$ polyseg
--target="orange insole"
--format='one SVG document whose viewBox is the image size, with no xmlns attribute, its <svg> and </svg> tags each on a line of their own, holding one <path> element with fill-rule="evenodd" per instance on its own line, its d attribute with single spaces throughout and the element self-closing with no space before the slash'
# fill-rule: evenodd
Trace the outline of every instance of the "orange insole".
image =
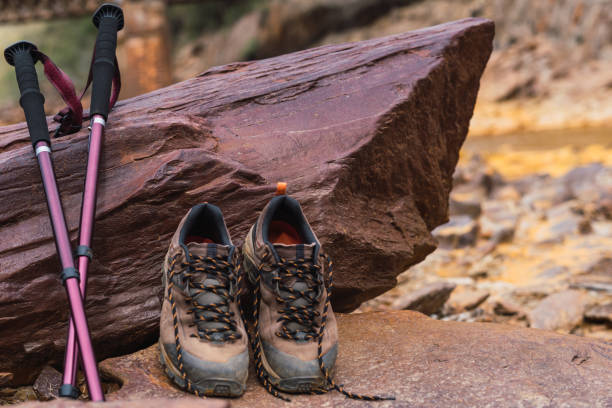
<svg viewBox="0 0 612 408">
<path fill-rule="evenodd" d="M 294 245 L 304 243 L 297 231 L 293 226 L 286 222 L 278 220 L 270 221 L 269 232 L 268 232 L 270 243 L 278 243 L 288 245 Z"/>
<path fill-rule="evenodd" d="M 185 244 L 192 243 L 214 243 L 214 241 L 209 238 L 192 235 L 188 235 L 185 240 Z"/>
</svg>

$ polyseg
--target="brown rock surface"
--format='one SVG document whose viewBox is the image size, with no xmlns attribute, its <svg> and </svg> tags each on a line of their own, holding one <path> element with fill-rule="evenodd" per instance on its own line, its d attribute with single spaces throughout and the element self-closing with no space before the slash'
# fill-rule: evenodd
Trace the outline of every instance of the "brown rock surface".
<svg viewBox="0 0 612 408">
<path fill-rule="evenodd" d="M 451 178 L 467 130 L 483 69 L 491 51 L 494 23 L 483 19 L 467 19 L 419 31 L 357 43 L 327 46 L 270 59 L 214 68 L 193 79 L 120 103 L 110 116 L 101 167 L 93 263 L 88 285 L 87 310 L 98 358 L 131 352 L 156 340 L 159 314 L 160 267 L 169 239 L 181 217 L 194 204 L 209 200 L 222 208 L 236 244 L 240 244 L 257 213 L 272 196 L 276 181 L 288 181 L 290 193 L 302 203 L 306 214 L 336 264 L 334 308 L 344 312 L 395 286 L 396 276 L 436 248 L 429 231 L 446 221 Z M 45 362 L 61 363 L 68 315 L 38 171 L 23 123 L 0 130 L 0 371 L 15 373 L 13 383 L 29 382 Z M 71 233 L 76 237 L 88 136 L 85 130 L 54 142 L 56 172 Z"/>
<path fill-rule="evenodd" d="M 154 399 L 159 398 L 177 398 L 187 395 L 173 384 L 164 373 L 164 369 L 159 362 L 159 346 L 156 344 L 147 348 L 128 355 L 107 359 L 100 363 L 99 368 L 103 375 L 114 379 L 122 385 L 118 391 L 108 394 L 108 400 Z"/>
<path fill-rule="evenodd" d="M 609 390 L 612 385 L 611 369 L 612 345 L 601 341 L 543 331 L 494 324 L 443 322 L 428 318 L 417 312 L 399 311 L 394 312 L 339 315 L 340 347 L 336 379 L 350 390 L 395 395 L 396 401 L 376 403 L 375 407 L 439 407 L 443 406 L 464 407 L 486 406 L 505 407 L 528 406 L 538 407 L 551 406 L 608 406 L 612 401 Z M 101 363 L 103 371 L 118 373 L 125 382 L 122 390 L 108 395 L 109 400 L 138 399 L 154 396 L 177 396 L 181 394 L 166 378 L 158 361 L 156 345 L 133 356 L 118 357 Z M 230 401 L 233 407 L 279 406 L 283 403 L 269 395 L 257 382 L 255 374 L 251 371 L 246 393 L 242 398 Z M 326 395 L 304 396 L 292 396 L 292 407 L 332 406 L 337 407 L 362 407 L 364 402 L 347 400 L 335 391 Z"/>
</svg>

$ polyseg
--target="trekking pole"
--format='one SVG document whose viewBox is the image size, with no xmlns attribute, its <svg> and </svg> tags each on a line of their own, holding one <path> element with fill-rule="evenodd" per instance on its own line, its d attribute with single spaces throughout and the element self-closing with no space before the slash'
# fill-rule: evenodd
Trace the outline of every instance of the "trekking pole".
<svg viewBox="0 0 612 408">
<path fill-rule="evenodd" d="M 123 28 L 123 14 L 120 7 L 110 3 L 101 5 L 94 14 L 93 23 L 99 30 L 95 46 L 92 67 L 92 93 L 90 113 L 91 117 L 91 127 L 85 183 L 82 201 L 79 232 L 79 245 L 76 252 L 81 280 L 80 289 L 83 299 L 86 295 L 86 288 L 88 267 L 92 256 L 91 244 L 95 214 L 98 172 L 105 123 L 110 107 L 109 103 L 112 83 L 116 68 L 115 63 L 117 32 Z M 70 320 L 67 342 L 65 353 L 63 379 L 58 396 L 76 399 L 80 395 L 76 383 L 79 355 L 75 336 L 74 323 Z"/>
<path fill-rule="evenodd" d="M 17 80 L 21 95 L 20 103 L 24 111 L 32 144 L 38 161 L 57 250 L 62 268 L 61 278 L 67 293 L 71 316 L 74 321 L 75 331 L 82 357 L 83 367 L 90 395 L 94 401 L 104 401 L 103 395 L 95 357 L 89 333 L 87 321 L 79 286 L 79 274 L 75 268 L 71 246 L 60 197 L 56 182 L 51 155 L 51 144 L 44 109 L 44 97 L 40 92 L 36 70 L 34 65 L 38 58 L 36 45 L 23 41 L 9 46 L 4 53 L 6 61 L 15 67 Z"/>
</svg>

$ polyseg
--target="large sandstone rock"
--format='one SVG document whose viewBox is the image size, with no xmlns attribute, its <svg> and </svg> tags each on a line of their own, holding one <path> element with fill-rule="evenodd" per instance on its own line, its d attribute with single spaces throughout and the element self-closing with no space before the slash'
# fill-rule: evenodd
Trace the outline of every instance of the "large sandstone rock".
<svg viewBox="0 0 612 408">
<path fill-rule="evenodd" d="M 261 61 L 216 67 L 191 80 L 119 103 L 109 120 L 101 168 L 93 262 L 86 303 L 95 348 L 100 358 L 131 352 L 154 342 L 158 334 L 160 268 L 169 240 L 181 217 L 192 205 L 205 201 L 221 206 L 235 243 L 240 244 L 258 213 L 271 198 L 277 181 L 288 181 L 290 193 L 302 203 L 307 217 L 336 264 L 334 308 L 344 312 L 395 286 L 397 275 L 422 259 L 436 247 L 429 231 L 447 220 L 447 205 L 453 170 L 469 124 L 481 74 L 491 50 L 494 23 L 483 19 L 468 19 L 405 34 L 362 42 L 322 47 Z M 23 123 L 0 129 L 0 372 L 9 372 L 14 384 L 30 382 L 46 362 L 62 364 L 68 313 L 38 171 Z M 55 164 L 70 231 L 76 237 L 87 147 L 87 130 L 53 142 Z"/>
<path fill-rule="evenodd" d="M 396 396 L 396 401 L 371 404 L 376 407 L 547 407 L 606 407 L 612 404 L 611 387 L 612 345 L 601 341 L 538 330 L 486 323 L 462 323 L 436 321 L 416 312 L 401 311 L 394 312 L 339 315 L 340 346 L 336 379 L 351 391 L 377 393 Z M 158 350 L 156 345 L 132 355 L 110 359 L 101 364 L 102 373 L 119 379 L 124 384 L 120 391 L 106 395 L 113 404 L 120 400 L 127 407 L 132 405 L 123 400 L 186 396 L 167 379 L 158 360 Z M 246 395 L 230 402 L 232 407 L 266 407 L 281 406 L 281 402 L 268 394 L 256 380 L 255 373 L 250 371 Z M 292 407 L 328 406 L 341 407 L 363 407 L 364 402 L 347 400 L 335 391 L 326 395 L 292 396 Z M 153 399 L 149 406 L 163 406 Z"/>
</svg>

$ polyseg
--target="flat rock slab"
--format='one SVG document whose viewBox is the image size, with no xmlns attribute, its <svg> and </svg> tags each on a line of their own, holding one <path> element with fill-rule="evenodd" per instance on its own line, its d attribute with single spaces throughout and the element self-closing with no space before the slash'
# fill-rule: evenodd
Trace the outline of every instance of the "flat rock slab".
<svg viewBox="0 0 612 408">
<path fill-rule="evenodd" d="M 326 395 L 292 396 L 291 407 L 331 406 L 336 407 L 484 407 L 514 407 L 518 406 L 541 407 L 559 406 L 584 407 L 609 407 L 612 403 L 612 343 L 540 330 L 485 323 L 463 323 L 438 321 L 412 311 L 389 312 L 339 315 L 340 351 L 336 379 L 352 391 L 396 396 L 396 401 L 367 404 L 363 402 L 349 400 L 334 391 Z M 121 380 L 124 385 L 119 391 L 107 395 L 110 401 L 135 399 L 185 396 L 165 376 L 159 363 L 157 347 L 153 346 L 136 354 L 106 360 L 101 365 L 102 371 Z M 246 394 L 240 399 L 230 400 L 232 407 L 252 407 L 283 406 L 283 402 L 269 395 L 259 384 L 251 370 Z"/>
<path fill-rule="evenodd" d="M 88 280 L 87 312 L 98 359 L 127 354 L 153 343 L 158 333 L 162 263 L 170 238 L 184 213 L 195 204 L 208 201 L 221 207 L 235 243 L 240 245 L 259 212 L 274 195 L 276 181 L 288 181 L 288 192 L 297 199 L 335 265 L 333 305 L 336 311 L 348 311 L 394 286 L 398 275 L 436 249 L 430 231 L 446 221 L 453 172 L 468 129 L 482 73 L 492 49 L 493 22 L 483 19 L 466 19 L 421 30 L 367 41 L 325 46 L 265 60 L 239 63 L 213 68 L 196 78 L 119 103 L 109 117 L 102 158 L 91 273 Z M 39 174 L 24 123 L 0 129 L 0 372 L 9 374 L 14 384 L 31 383 L 45 364 L 61 364 L 69 316 Z M 70 233 L 77 235 L 88 139 L 86 128 L 79 132 L 53 141 L 54 162 Z"/>
<path fill-rule="evenodd" d="M 108 401 L 101 403 L 65 400 L 56 400 L 49 402 L 31 402 L 18 405 L 21 408 L 229 408 L 231 403 L 230 401 L 214 399 L 203 400 L 195 397 L 185 396 L 180 399 L 170 399 L 166 398 L 152 399 L 138 399 L 127 401 Z"/>
</svg>

